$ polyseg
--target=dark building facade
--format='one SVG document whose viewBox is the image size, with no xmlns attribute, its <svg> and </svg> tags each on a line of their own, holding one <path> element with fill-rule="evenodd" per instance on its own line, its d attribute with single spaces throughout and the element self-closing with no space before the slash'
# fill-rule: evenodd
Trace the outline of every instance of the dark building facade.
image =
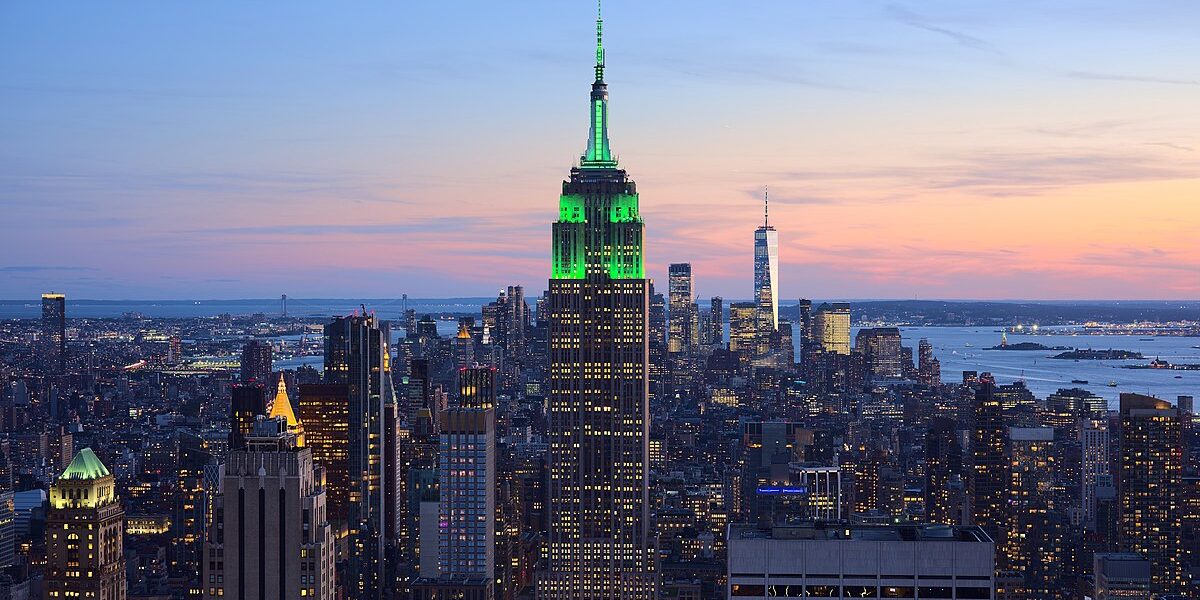
<svg viewBox="0 0 1200 600">
<path fill-rule="evenodd" d="M 607 137 L 607 87 L 603 79 L 604 62 L 598 18 L 595 78 L 591 94 L 590 136 L 586 151 L 563 185 L 558 220 L 553 225 L 553 267 L 549 287 L 550 390 L 548 395 L 549 489 L 549 538 L 545 553 L 547 568 L 538 581 L 538 597 L 559 599 L 654 598 L 653 556 L 648 546 L 648 456 L 648 327 L 649 283 L 643 272 L 643 223 L 639 213 L 636 186 L 618 166 Z"/>
<path fill-rule="evenodd" d="M 229 450 L 244 449 L 246 440 L 253 428 L 255 420 L 258 415 L 266 415 L 268 411 L 264 385 L 260 383 L 250 383 L 246 384 L 236 384 L 231 387 Z"/>
<path fill-rule="evenodd" d="M 347 422 L 349 490 L 347 501 L 347 522 L 349 530 L 349 593 L 353 598 L 382 598 L 384 578 L 385 502 L 386 470 L 384 465 L 385 421 L 385 402 L 393 403 L 388 346 L 388 327 L 373 316 L 364 314 L 336 318 L 324 328 L 324 379 L 325 383 L 344 384 L 347 389 Z"/>
<path fill-rule="evenodd" d="M 66 366 L 65 295 L 57 293 L 47 293 L 42 295 L 42 315 L 41 319 L 42 331 L 43 364 L 49 371 L 60 374 L 66 372 Z"/>
<path fill-rule="evenodd" d="M 256 382 L 266 384 L 270 382 L 273 365 L 272 358 L 272 346 L 268 343 L 252 340 L 243 346 L 240 367 L 240 382 L 245 383 Z"/>
</svg>

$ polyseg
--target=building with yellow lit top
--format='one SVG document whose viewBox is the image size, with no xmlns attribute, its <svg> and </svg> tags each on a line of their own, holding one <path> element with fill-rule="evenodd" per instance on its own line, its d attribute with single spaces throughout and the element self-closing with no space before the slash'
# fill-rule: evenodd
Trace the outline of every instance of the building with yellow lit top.
<svg viewBox="0 0 1200 600">
<path fill-rule="evenodd" d="M 268 416 L 270 418 L 284 418 L 287 425 L 288 432 L 296 436 L 296 447 L 305 447 L 305 437 L 302 423 L 297 417 L 288 395 L 285 380 L 281 372 L 277 386 L 277 391 Z"/>
<path fill-rule="evenodd" d="M 50 489 L 46 531 L 45 594 L 48 599 L 67 599 L 124 600 L 126 593 L 126 576 L 123 549 L 124 513 L 115 489 L 115 478 L 89 447 L 78 452 Z"/>
<path fill-rule="evenodd" d="M 558 219 L 552 226 L 552 273 L 548 290 L 549 390 L 547 397 L 549 492 L 549 538 L 545 550 L 546 570 L 539 575 L 537 597 L 557 599 L 648 599 L 657 597 L 653 554 L 648 543 L 648 337 L 649 281 L 645 276 L 643 256 L 643 228 L 636 185 L 620 167 L 607 139 L 607 87 L 604 81 L 604 53 L 600 40 L 602 20 L 598 19 L 595 76 L 591 91 L 590 136 L 585 152 L 562 186 Z"/>
</svg>

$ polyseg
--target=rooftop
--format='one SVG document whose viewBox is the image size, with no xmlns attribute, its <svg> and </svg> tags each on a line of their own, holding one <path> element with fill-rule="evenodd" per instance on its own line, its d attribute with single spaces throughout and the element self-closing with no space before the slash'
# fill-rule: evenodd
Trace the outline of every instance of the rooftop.
<svg viewBox="0 0 1200 600">
<path fill-rule="evenodd" d="M 954 541 L 984 543 L 992 543 L 991 538 L 979 527 L 952 526 L 936 524 L 888 524 L 884 525 L 851 523 L 844 521 L 816 522 L 773 526 L 769 529 L 743 524 L 730 525 L 730 539 L 824 540 L 877 541 Z"/>
<path fill-rule="evenodd" d="M 93 480 L 108 476 L 112 474 L 90 448 L 83 448 L 76 455 L 59 478 L 73 480 Z"/>
</svg>

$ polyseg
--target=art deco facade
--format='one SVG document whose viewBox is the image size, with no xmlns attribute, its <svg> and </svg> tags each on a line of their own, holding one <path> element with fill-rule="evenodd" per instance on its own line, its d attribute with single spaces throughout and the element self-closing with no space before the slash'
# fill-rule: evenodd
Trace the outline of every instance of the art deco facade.
<svg viewBox="0 0 1200 600">
<path fill-rule="evenodd" d="M 538 580 L 538 597 L 560 599 L 655 598 L 654 557 L 648 542 L 648 363 L 648 326 L 649 282 L 645 277 L 643 259 L 643 223 L 639 212 L 636 186 L 618 166 L 608 142 L 607 87 L 603 79 L 604 65 L 598 18 L 595 78 L 591 94 L 590 136 L 584 156 L 563 185 L 558 219 L 553 226 L 553 268 L 549 288 L 550 388 L 548 398 L 549 537 L 545 555 L 547 569 Z"/>
<path fill-rule="evenodd" d="M 316 600 L 332 600 L 335 596 L 335 539 L 327 515 L 323 470 L 313 462 L 312 450 L 298 446 L 285 417 L 267 419 L 260 416 L 245 448 L 229 453 L 212 536 L 206 541 L 203 584 L 205 598 L 263 600 L 312 598 Z"/>
<path fill-rule="evenodd" d="M 71 599 L 122 600 L 126 597 L 126 578 L 123 546 L 124 512 L 115 490 L 115 478 L 90 448 L 83 448 L 74 458 L 50 489 L 46 526 L 46 547 L 45 594 L 49 600 Z"/>
</svg>

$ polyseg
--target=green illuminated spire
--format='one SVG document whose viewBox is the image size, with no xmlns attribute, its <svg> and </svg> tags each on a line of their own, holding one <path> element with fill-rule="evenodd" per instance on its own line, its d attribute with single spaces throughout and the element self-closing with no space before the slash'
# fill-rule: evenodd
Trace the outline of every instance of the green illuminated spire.
<svg viewBox="0 0 1200 600">
<path fill-rule="evenodd" d="M 63 479 L 80 480 L 93 480 L 108 476 L 110 472 L 90 448 L 82 448 L 59 477 Z"/>
<path fill-rule="evenodd" d="M 602 43 L 602 30 L 601 1 L 597 0 L 597 23 L 596 21 L 597 32 L 596 63 L 595 67 L 596 75 L 595 81 L 603 83 L 604 53 Z"/>
<path fill-rule="evenodd" d="M 617 161 L 613 158 L 609 144 L 607 128 L 607 87 L 604 81 L 604 51 L 602 43 L 602 28 L 603 22 L 600 11 L 600 4 L 598 0 L 595 78 L 591 94 L 590 128 L 589 139 L 586 151 L 581 157 L 581 168 L 611 168 L 617 166 Z"/>
</svg>

